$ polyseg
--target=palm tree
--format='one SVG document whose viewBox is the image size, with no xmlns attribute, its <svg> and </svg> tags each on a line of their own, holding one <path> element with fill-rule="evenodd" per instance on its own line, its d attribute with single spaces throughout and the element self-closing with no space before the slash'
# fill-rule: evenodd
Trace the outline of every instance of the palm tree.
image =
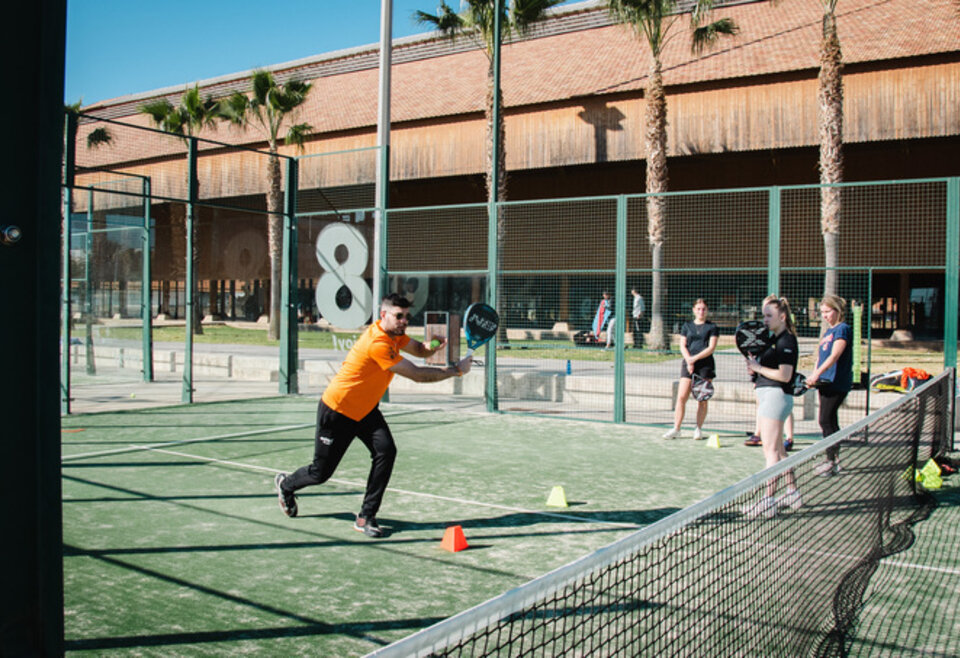
<svg viewBox="0 0 960 658">
<path fill-rule="evenodd" d="M 268 241 L 271 269 L 270 304 L 268 339 L 279 340 L 281 311 L 282 221 L 282 206 L 283 202 L 281 168 L 278 152 L 278 142 L 284 121 L 302 104 L 311 88 L 311 84 L 296 80 L 292 80 L 280 86 L 269 71 L 257 70 L 252 74 L 250 96 L 237 92 L 220 102 L 220 116 L 236 125 L 246 128 L 252 122 L 268 140 L 270 156 L 268 166 L 269 188 L 267 199 L 268 221 Z M 309 124 L 299 123 L 289 126 L 286 133 L 285 144 L 294 144 L 301 148 L 311 129 Z"/>
<path fill-rule="evenodd" d="M 174 106 L 169 100 L 163 99 L 147 103 L 139 108 L 140 112 L 149 115 L 157 127 L 164 131 L 177 135 L 186 143 L 204 127 L 214 127 L 219 104 L 210 97 L 201 98 L 199 86 L 195 85 L 192 89 L 188 88 L 182 95 L 178 106 Z M 199 246 L 194 238 L 193 243 L 193 252 L 190 256 L 193 260 L 193 278 L 188 283 L 191 287 L 194 309 L 194 317 L 193 330 L 194 334 L 202 334 L 201 314 L 197 289 L 197 263 L 199 259 Z M 187 180 L 188 190 L 195 189 L 199 182 Z M 194 224 L 194 237 L 196 234 L 196 229 Z"/>
<path fill-rule="evenodd" d="M 824 294 L 837 294 L 839 273 L 836 268 L 839 264 L 838 248 L 841 213 L 841 189 L 832 185 L 843 181 L 842 141 L 843 135 L 843 104 L 842 55 L 837 31 L 836 8 L 837 0 L 821 0 L 823 8 L 822 31 L 820 43 L 820 67 L 818 83 L 818 122 L 820 146 L 819 161 L 821 189 L 821 229 L 824 245 L 825 265 Z"/>
<path fill-rule="evenodd" d="M 649 347 L 653 349 L 663 349 L 668 346 L 662 308 L 663 291 L 661 270 L 666 198 L 660 195 L 668 190 L 667 157 L 667 105 L 662 76 L 662 53 L 671 36 L 671 30 L 682 17 L 677 11 L 678 0 L 608 0 L 608 7 L 615 20 L 633 27 L 639 39 L 645 40 L 650 50 L 651 60 L 644 93 L 646 101 L 645 120 L 646 182 L 647 201 L 648 233 L 652 259 L 651 318 Z M 712 5 L 712 0 L 697 0 L 690 15 L 693 53 L 699 53 L 716 43 L 721 35 L 735 35 L 739 29 L 732 20 L 726 18 L 704 24 Z"/>
<path fill-rule="evenodd" d="M 494 59 L 496 10 L 500 11 L 502 40 L 512 34 L 526 34 L 535 22 L 544 18 L 547 10 L 566 0 L 512 0 L 508 14 L 505 0 L 466 0 L 461 4 L 465 7 L 461 13 L 455 12 L 445 1 L 441 0 L 436 15 L 417 10 L 413 17 L 416 22 L 433 27 L 452 40 L 462 35 L 473 39 L 488 58 L 488 69 L 485 114 L 487 125 L 487 165 L 486 184 L 489 197 L 495 188 L 498 200 L 506 200 L 506 182 L 504 120 L 502 97 L 498 108 L 499 125 L 494 128 L 494 86 L 495 82 Z M 493 139 L 499 140 L 498 181 L 492 181 Z"/>
</svg>

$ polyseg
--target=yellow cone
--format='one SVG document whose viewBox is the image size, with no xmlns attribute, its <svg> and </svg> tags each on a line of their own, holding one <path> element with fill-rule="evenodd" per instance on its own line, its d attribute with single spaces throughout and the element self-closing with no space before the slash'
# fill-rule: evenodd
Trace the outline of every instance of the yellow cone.
<svg viewBox="0 0 960 658">
<path fill-rule="evenodd" d="M 709 448 L 720 449 L 721 446 L 718 434 L 713 434 L 709 436 L 709 437 L 705 446 Z"/>
<path fill-rule="evenodd" d="M 554 486 L 551 491 L 546 502 L 546 505 L 552 507 L 561 507 L 566 508 L 568 505 L 565 495 L 564 490 L 562 486 Z"/>
<path fill-rule="evenodd" d="M 917 481 L 922 483 L 925 489 L 938 489 L 942 487 L 941 470 L 934 460 L 930 459 L 921 470 L 917 472 Z"/>
</svg>

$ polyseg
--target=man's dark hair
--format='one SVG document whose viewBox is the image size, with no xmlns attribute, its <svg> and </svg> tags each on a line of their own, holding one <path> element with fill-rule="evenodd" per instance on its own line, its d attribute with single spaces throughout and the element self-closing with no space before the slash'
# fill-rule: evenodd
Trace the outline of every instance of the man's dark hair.
<svg viewBox="0 0 960 658">
<path fill-rule="evenodd" d="M 397 293 L 391 293 L 383 298 L 381 305 L 381 307 L 386 306 L 404 308 L 408 308 L 411 306 L 411 302 L 405 297 Z"/>
</svg>

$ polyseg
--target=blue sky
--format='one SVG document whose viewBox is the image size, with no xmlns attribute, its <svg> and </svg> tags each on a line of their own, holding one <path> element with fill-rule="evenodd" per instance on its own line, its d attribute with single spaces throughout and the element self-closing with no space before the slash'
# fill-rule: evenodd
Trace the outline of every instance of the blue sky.
<svg viewBox="0 0 960 658">
<path fill-rule="evenodd" d="M 146 0 L 67 0 L 66 68 L 64 101 L 70 105 L 82 99 L 83 104 L 173 86 L 186 86 L 202 80 L 352 47 L 377 43 L 380 38 L 380 0 L 165 0 L 159 3 Z M 393 0 L 393 38 L 430 31 L 410 19 L 415 10 L 435 12 L 438 0 Z M 457 7 L 456 0 L 447 3 Z"/>
</svg>

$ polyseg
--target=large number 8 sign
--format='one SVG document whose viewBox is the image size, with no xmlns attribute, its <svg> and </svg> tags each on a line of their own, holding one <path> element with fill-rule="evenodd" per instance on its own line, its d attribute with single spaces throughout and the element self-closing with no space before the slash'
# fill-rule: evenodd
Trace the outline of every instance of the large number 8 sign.
<svg viewBox="0 0 960 658">
<path fill-rule="evenodd" d="M 315 297 L 317 307 L 322 316 L 335 327 L 346 329 L 360 328 L 370 320 L 372 292 L 363 277 L 368 261 L 369 252 L 365 239 L 359 230 L 345 223 L 335 223 L 327 226 L 319 234 L 316 241 L 316 256 L 319 264 L 325 271 L 321 276 L 316 286 Z M 337 294 L 344 285 L 350 291 L 352 298 L 350 306 L 344 310 L 337 304 Z M 337 263 L 336 252 L 341 245 L 345 248 L 346 258 L 343 263 Z"/>
</svg>

